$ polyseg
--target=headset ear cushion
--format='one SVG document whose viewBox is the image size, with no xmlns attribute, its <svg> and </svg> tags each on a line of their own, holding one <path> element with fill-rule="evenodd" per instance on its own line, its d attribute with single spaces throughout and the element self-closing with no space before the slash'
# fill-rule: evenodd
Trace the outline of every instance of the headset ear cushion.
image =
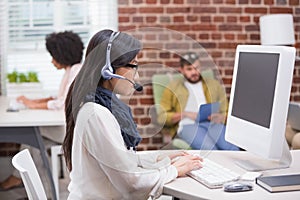
<svg viewBox="0 0 300 200">
<path fill-rule="evenodd" d="M 112 78 L 113 72 L 111 72 L 110 67 L 107 65 L 106 65 L 102 68 L 101 73 L 102 77 L 107 80 L 108 80 Z"/>
</svg>

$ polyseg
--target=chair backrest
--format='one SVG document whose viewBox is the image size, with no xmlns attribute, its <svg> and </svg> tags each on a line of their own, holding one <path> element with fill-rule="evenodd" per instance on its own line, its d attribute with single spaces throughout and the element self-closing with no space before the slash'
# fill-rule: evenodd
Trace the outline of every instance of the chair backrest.
<svg viewBox="0 0 300 200">
<path fill-rule="evenodd" d="M 15 168 L 20 172 L 22 180 L 26 190 L 29 200 L 37 200 L 35 199 L 43 200 L 47 200 L 46 194 L 44 188 L 37 170 L 32 158 L 28 149 L 25 149 L 15 155 L 12 159 L 12 163 Z"/>
<path fill-rule="evenodd" d="M 179 73 L 173 74 L 168 73 L 166 74 L 156 74 L 152 76 L 152 83 L 153 91 L 154 103 L 159 106 L 162 94 L 166 87 L 169 83 L 170 81 L 182 78 L 184 77 Z"/>
</svg>

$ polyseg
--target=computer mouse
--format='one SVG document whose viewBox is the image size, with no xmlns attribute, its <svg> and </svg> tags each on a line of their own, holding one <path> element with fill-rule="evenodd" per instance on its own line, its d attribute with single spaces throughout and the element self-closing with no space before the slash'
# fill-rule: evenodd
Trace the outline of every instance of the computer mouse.
<svg viewBox="0 0 300 200">
<path fill-rule="evenodd" d="M 242 182 L 229 182 L 231 183 L 224 184 L 224 186 L 223 187 L 225 192 L 238 192 L 251 191 L 253 187 L 254 186 L 250 183 Z"/>
</svg>

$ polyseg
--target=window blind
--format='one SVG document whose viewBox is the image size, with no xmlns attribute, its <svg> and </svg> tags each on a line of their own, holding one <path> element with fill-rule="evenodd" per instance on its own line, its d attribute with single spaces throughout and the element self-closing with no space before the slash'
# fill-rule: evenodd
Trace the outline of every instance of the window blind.
<svg viewBox="0 0 300 200">
<path fill-rule="evenodd" d="M 105 28 L 109 28 L 117 31 L 118 25 L 117 0 L 104 1 L 94 0 L 1 0 L 0 13 L 1 28 L 0 31 L 0 49 L 1 66 L 2 94 L 6 94 L 6 73 L 16 70 L 22 72 L 34 71 L 38 73 L 39 79 L 42 83 L 45 91 L 52 95 L 56 94 L 63 74 L 63 70 L 58 70 L 52 65 L 50 56 L 45 47 L 45 36 L 53 32 L 57 32 L 69 30 L 79 34 L 83 41 L 86 47 L 91 36 L 96 32 Z"/>
</svg>

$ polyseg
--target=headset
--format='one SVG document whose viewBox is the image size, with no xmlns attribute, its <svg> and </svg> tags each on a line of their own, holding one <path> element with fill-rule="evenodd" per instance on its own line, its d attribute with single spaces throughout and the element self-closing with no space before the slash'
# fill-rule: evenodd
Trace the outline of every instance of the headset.
<svg viewBox="0 0 300 200">
<path fill-rule="evenodd" d="M 135 83 L 123 76 L 118 75 L 113 73 L 113 68 L 111 65 L 110 55 L 111 51 L 112 45 L 113 40 L 121 33 L 119 32 L 112 32 L 112 34 L 110 36 L 109 41 L 107 46 L 106 55 L 106 62 L 101 71 L 101 73 L 102 77 L 106 80 L 110 80 L 111 78 L 115 78 L 119 79 L 126 80 L 133 84 L 135 90 L 140 91 L 144 90 L 143 89 L 143 86 L 137 83 Z"/>
</svg>

